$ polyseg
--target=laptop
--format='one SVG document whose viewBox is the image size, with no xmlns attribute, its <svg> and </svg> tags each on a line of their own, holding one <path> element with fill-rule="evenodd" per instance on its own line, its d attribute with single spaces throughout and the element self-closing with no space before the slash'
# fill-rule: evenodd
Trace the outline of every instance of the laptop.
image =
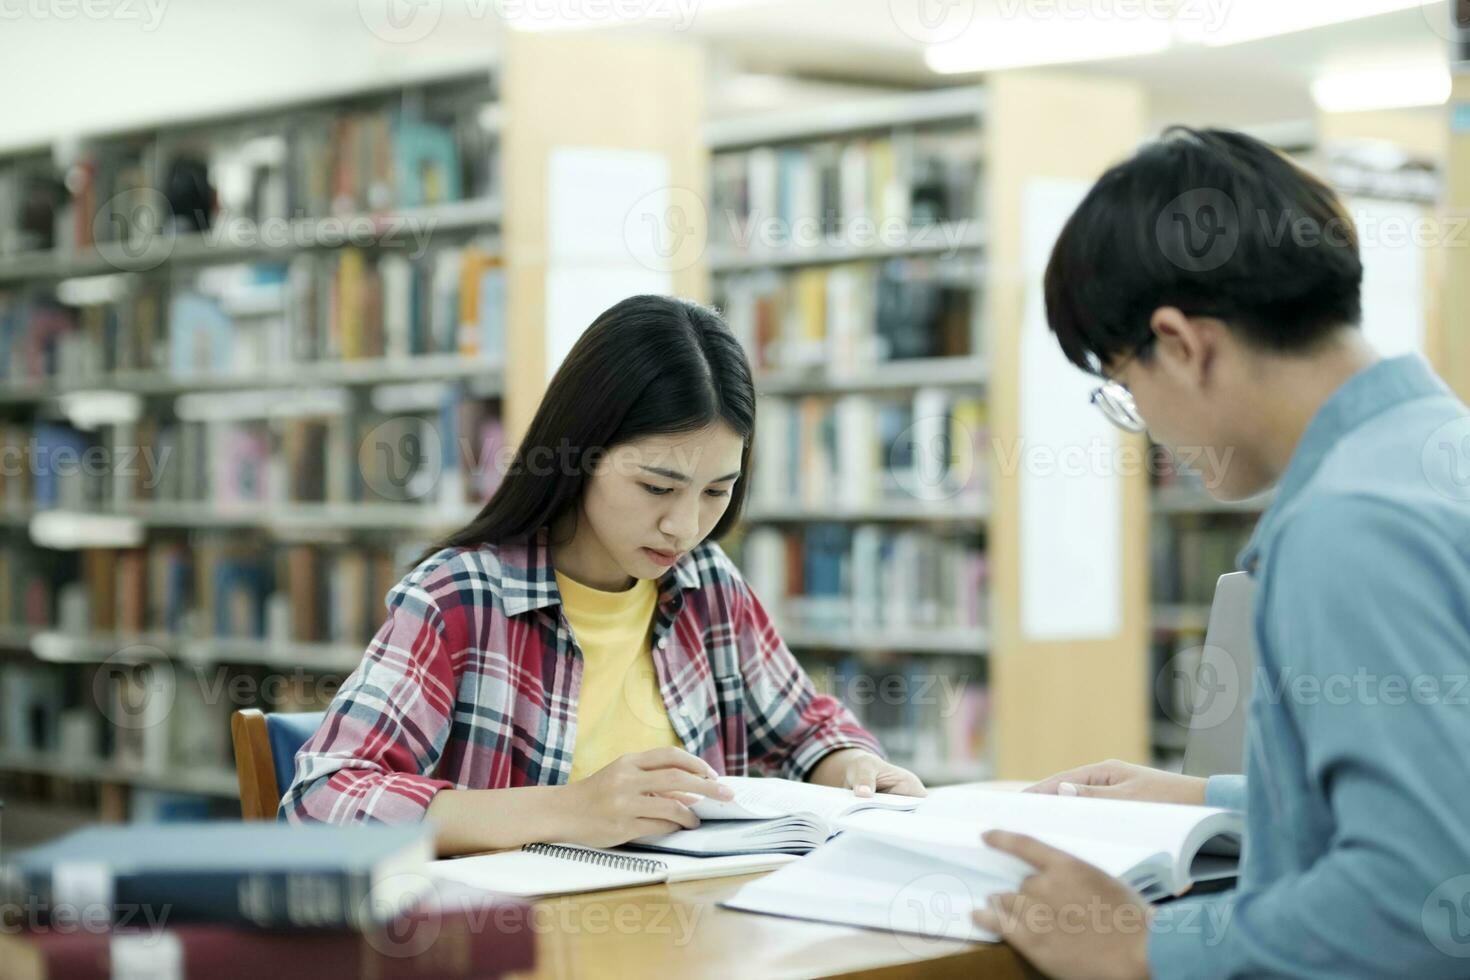
<svg viewBox="0 0 1470 980">
<path fill-rule="evenodd" d="M 1257 656 L 1254 634 L 1255 583 L 1247 572 L 1237 572 L 1222 576 L 1218 581 L 1203 649 L 1195 678 L 1190 725 L 1187 735 L 1182 772 L 1189 775 L 1200 776 L 1243 772 L 1247 710 Z"/>
</svg>

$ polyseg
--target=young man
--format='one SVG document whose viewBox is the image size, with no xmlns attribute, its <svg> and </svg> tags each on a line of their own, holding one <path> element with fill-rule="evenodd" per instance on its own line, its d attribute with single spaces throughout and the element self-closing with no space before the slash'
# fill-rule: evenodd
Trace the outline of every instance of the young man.
<svg viewBox="0 0 1470 980">
<path fill-rule="evenodd" d="M 1149 909 L 1119 881 L 1026 837 L 991 833 L 986 840 L 1036 866 L 1018 894 L 1001 897 L 977 917 L 1046 973 L 1066 977 L 1464 976 L 1470 966 L 1470 537 L 1470 413 L 1418 357 L 1380 360 L 1358 331 L 1362 271 L 1353 224 L 1330 189 L 1260 142 L 1236 133 L 1177 129 L 1105 174 L 1066 224 L 1045 275 L 1048 321 L 1070 360 L 1105 379 L 1093 401 L 1116 422 L 1171 447 L 1205 447 L 1229 464 L 1205 477 L 1216 497 L 1236 500 L 1275 486 L 1278 493 L 1239 562 L 1258 582 L 1255 627 L 1260 659 L 1249 710 L 1246 774 L 1203 782 L 1112 762 L 1064 773 L 1034 787 L 1042 791 L 1206 802 L 1245 809 L 1248 839 L 1235 891 Z"/>
</svg>

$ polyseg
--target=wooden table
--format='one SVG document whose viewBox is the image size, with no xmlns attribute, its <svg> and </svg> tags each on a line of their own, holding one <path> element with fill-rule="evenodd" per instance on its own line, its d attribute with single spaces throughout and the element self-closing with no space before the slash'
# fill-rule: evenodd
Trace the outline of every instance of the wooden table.
<svg viewBox="0 0 1470 980">
<path fill-rule="evenodd" d="M 834 976 L 878 978 L 1027 978 L 1039 976 L 1005 945 L 932 939 L 741 912 L 717 906 L 757 874 L 585 894 L 536 902 L 532 918 L 538 941 L 538 967 L 525 978 L 776 978 Z"/>
</svg>

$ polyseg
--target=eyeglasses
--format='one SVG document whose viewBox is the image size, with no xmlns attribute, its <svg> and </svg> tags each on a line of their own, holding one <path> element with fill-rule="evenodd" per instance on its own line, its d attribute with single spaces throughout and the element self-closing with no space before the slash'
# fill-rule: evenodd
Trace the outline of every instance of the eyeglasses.
<svg viewBox="0 0 1470 980">
<path fill-rule="evenodd" d="M 1112 377 L 1104 372 L 1098 359 L 1096 372 L 1105 382 L 1093 391 L 1090 400 L 1110 422 L 1127 432 L 1141 433 L 1146 431 L 1147 425 L 1138 410 L 1133 396 L 1127 388 L 1115 379 L 1117 373 L 1130 361 L 1138 357 L 1155 339 L 1151 336 L 1137 346 L 1119 363 Z"/>
</svg>

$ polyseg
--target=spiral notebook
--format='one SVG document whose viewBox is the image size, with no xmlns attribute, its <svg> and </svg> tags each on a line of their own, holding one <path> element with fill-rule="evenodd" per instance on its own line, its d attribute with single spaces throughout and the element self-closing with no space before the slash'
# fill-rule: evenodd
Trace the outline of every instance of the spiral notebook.
<svg viewBox="0 0 1470 980">
<path fill-rule="evenodd" d="M 742 875 L 773 869 L 796 859 L 794 854 L 769 854 L 697 857 L 674 854 L 649 855 L 619 848 L 599 849 L 567 844 L 535 843 L 518 850 L 439 860 L 429 863 L 430 876 L 508 895 L 535 898 L 715 877 Z"/>
</svg>

